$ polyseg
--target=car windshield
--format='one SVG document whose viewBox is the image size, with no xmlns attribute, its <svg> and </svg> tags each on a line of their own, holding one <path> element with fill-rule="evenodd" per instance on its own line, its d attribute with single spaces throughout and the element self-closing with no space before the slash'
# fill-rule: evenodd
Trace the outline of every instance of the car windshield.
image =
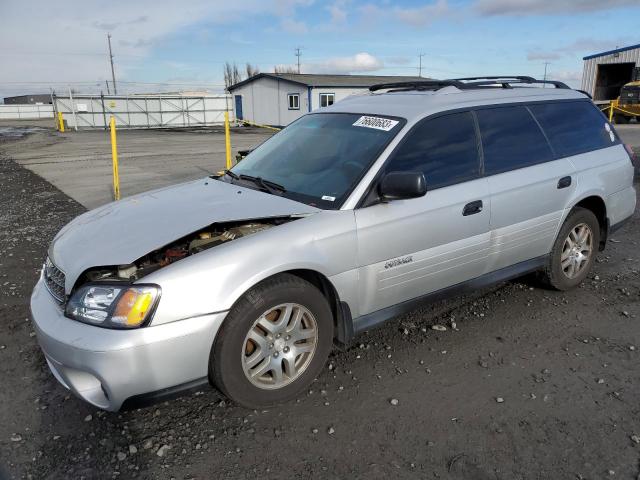
<svg viewBox="0 0 640 480">
<path fill-rule="evenodd" d="M 402 126 L 404 120 L 396 118 L 345 113 L 323 113 L 304 116 L 259 146 L 232 169 L 231 177 L 227 176 L 224 180 L 236 182 L 248 180 L 244 175 L 253 177 L 253 184 L 259 188 L 264 181 L 281 187 L 278 194 L 325 209 L 338 209 L 351 190 Z"/>
</svg>

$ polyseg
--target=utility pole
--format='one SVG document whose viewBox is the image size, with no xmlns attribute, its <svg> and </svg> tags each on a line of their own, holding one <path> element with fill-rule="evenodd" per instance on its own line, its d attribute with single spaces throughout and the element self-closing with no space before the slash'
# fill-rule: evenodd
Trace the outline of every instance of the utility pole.
<svg viewBox="0 0 640 480">
<path fill-rule="evenodd" d="M 297 47 L 295 50 L 295 55 L 297 58 L 297 73 L 300 74 L 300 64 L 301 48 Z"/>
<path fill-rule="evenodd" d="M 543 80 L 546 81 L 547 77 L 547 68 L 549 64 L 550 66 L 550 62 L 545 62 L 544 75 L 544 76 Z M 546 83 L 543 83 L 543 88 L 546 88 Z"/>
<path fill-rule="evenodd" d="M 423 53 L 421 53 L 417 56 L 419 56 L 419 77 L 422 77 L 422 57 L 426 55 Z"/>
<path fill-rule="evenodd" d="M 111 43 L 111 35 L 112 34 L 108 33 L 108 40 L 109 56 L 111 68 L 112 78 L 112 83 L 115 96 L 116 94 L 117 96 L 117 90 L 115 76 L 113 60 L 113 57 Z"/>
<path fill-rule="evenodd" d="M 110 92 L 108 80 L 105 80 L 106 85 L 107 95 L 110 95 Z"/>
</svg>

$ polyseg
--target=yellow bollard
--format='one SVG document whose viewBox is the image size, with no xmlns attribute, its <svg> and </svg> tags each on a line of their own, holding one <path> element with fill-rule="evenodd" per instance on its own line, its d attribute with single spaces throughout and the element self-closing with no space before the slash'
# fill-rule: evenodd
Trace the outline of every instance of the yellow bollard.
<svg viewBox="0 0 640 480">
<path fill-rule="evenodd" d="M 62 112 L 58 112 L 58 128 L 61 133 L 63 133 L 65 132 L 63 115 Z"/>
<path fill-rule="evenodd" d="M 231 169 L 232 165 L 231 146 L 230 134 L 229 123 L 229 115 L 227 110 L 224 114 L 225 130 L 225 137 L 226 159 L 226 170 Z"/>
<path fill-rule="evenodd" d="M 609 108 L 609 123 L 612 123 L 613 117 L 614 106 L 613 101 L 612 101 Z"/>
<path fill-rule="evenodd" d="M 118 157 L 117 150 L 116 131 L 115 118 L 111 115 L 110 122 L 111 143 L 112 151 L 112 158 L 113 178 L 113 182 L 114 200 L 120 200 L 119 172 L 118 167 Z"/>
</svg>

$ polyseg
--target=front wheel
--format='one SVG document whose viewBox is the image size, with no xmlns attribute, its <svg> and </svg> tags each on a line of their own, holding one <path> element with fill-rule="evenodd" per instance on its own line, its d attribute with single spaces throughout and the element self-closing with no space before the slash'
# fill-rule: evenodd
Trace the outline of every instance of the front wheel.
<svg viewBox="0 0 640 480">
<path fill-rule="evenodd" d="M 309 385 L 322 370 L 331 348 L 333 340 L 333 317 L 327 301 L 322 293 L 309 282 L 290 274 L 282 274 L 264 281 L 247 292 L 232 308 L 217 335 L 210 361 L 210 369 L 215 383 L 229 398 L 246 407 L 255 409 L 267 407 L 293 398 Z"/>
<path fill-rule="evenodd" d="M 600 230 L 597 218 L 590 210 L 578 207 L 571 212 L 565 221 L 556 239 L 546 267 L 543 273 L 545 283 L 558 290 L 567 290 L 573 288 L 582 282 L 588 274 L 595 260 L 600 240 Z"/>
</svg>

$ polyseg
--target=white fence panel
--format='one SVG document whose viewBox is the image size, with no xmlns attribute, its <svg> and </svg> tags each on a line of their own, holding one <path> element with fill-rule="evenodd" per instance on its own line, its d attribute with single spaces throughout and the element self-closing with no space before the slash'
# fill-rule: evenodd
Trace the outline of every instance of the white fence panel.
<svg viewBox="0 0 640 480">
<path fill-rule="evenodd" d="M 53 118 L 54 114 L 53 105 L 27 104 L 9 104 L 7 105 L 0 105 L 0 119 L 30 119 Z"/>
<path fill-rule="evenodd" d="M 115 117 L 118 128 L 183 128 L 221 125 L 224 121 L 224 111 L 231 111 L 231 95 L 196 96 L 158 95 L 112 96 L 80 95 L 71 97 L 54 97 L 56 110 L 62 112 L 69 128 L 87 129 L 96 128 L 106 128 L 111 116 Z"/>
</svg>

